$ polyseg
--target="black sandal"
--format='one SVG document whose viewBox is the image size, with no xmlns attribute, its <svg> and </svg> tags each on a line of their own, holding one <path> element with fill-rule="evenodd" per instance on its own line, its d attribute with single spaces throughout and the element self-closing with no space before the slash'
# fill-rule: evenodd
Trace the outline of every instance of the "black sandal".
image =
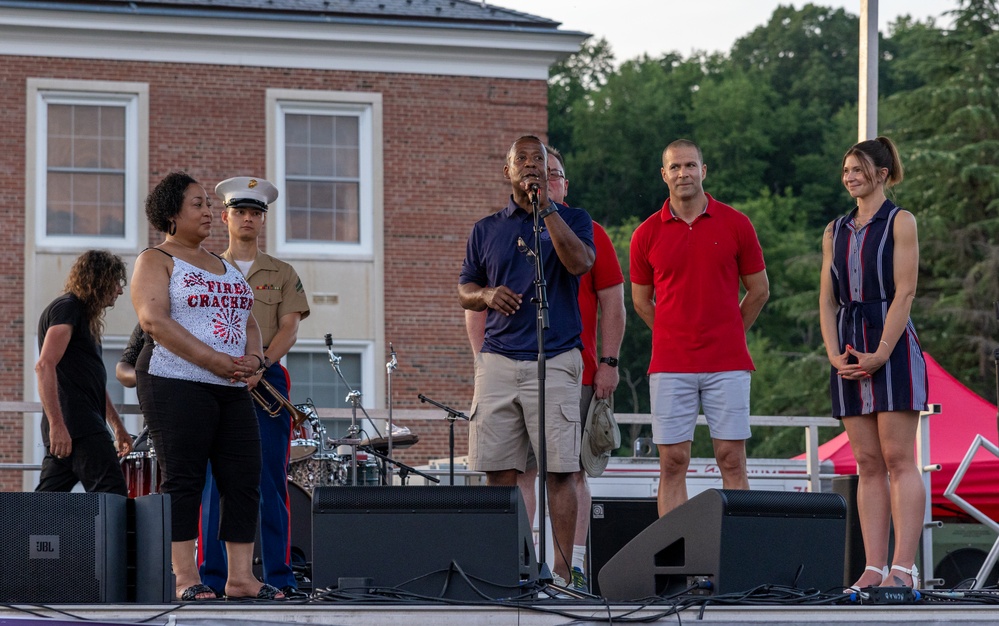
<svg viewBox="0 0 999 626">
<path fill-rule="evenodd" d="M 180 600 L 186 602 L 206 601 L 220 598 L 218 592 L 209 586 L 201 583 L 200 583 L 187 587 L 180 596 Z M 199 598 L 198 595 L 208 593 L 212 594 L 212 598 Z"/>
<path fill-rule="evenodd" d="M 284 601 L 287 597 L 276 597 L 284 592 L 268 584 L 264 583 L 255 596 L 226 596 L 226 600 L 261 600 Z"/>
</svg>

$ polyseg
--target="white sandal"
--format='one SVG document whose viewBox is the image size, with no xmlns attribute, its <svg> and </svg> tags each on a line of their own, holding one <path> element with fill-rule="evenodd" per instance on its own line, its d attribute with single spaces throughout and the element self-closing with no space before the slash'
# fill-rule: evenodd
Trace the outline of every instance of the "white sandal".
<svg viewBox="0 0 999 626">
<path fill-rule="evenodd" d="M 892 565 L 891 570 L 897 570 L 911 577 L 911 589 L 918 589 L 920 580 L 919 577 L 919 572 L 917 566 L 914 564 L 910 569 L 897 565 Z"/>
<path fill-rule="evenodd" d="M 866 565 L 865 571 L 869 570 L 877 573 L 881 575 L 881 581 L 875 585 L 867 585 L 870 586 L 879 586 L 883 583 L 889 572 L 889 570 L 887 566 L 880 568 L 871 565 Z M 844 593 L 861 593 L 861 588 L 855 584 L 844 590 Z"/>
</svg>

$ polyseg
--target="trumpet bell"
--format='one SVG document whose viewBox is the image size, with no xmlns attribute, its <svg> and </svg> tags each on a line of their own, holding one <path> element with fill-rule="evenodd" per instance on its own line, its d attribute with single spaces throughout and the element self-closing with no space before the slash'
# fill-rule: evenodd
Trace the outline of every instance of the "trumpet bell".
<svg viewBox="0 0 999 626">
<path fill-rule="evenodd" d="M 270 383 L 262 378 L 255 389 L 251 389 L 251 395 L 260 407 L 271 416 L 278 416 L 282 410 L 287 411 L 291 416 L 295 429 L 311 417 L 295 405 Z"/>
</svg>

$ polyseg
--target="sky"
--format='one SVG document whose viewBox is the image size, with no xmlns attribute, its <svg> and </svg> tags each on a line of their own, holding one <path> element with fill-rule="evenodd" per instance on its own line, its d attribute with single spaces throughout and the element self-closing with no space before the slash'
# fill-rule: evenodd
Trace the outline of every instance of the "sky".
<svg viewBox="0 0 999 626">
<path fill-rule="evenodd" d="M 675 50 L 685 57 L 697 50 L 728 52 L 735 40 L 767 22 L 777 6 L 789 4 L 799 8 L 808 3 L 797 0 L 488 0 L 489 4 L 524 12 L 562 22 L 561 29 L 581 31 L 604 37 L 609 41 L 618 62 L 634 58 L 643 53 L 655 58 L 662 53 Z M 921 21 L 929 17 L 936 18 L 937 26 L 949 26 L 951 19 L 940 15 L 957 7 L 958 0 L 878 0 L 879 30 L 886 35 L 888 24 L 905 13 Z M 812 0 L 812 4 L 844 9 L 855 15 L 859 15 L 861 0 Z M 681 28 L 668 29 L 671 20 L 682 24 Z"/>
</svg>

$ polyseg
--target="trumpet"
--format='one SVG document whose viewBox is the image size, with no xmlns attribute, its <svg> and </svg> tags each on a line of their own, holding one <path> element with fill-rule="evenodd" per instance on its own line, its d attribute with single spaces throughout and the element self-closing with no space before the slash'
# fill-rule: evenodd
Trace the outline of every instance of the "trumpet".
<svg viewBox="0 0 999 626">
<path fill-rule="evenodd" d="M 288 411 L 291 415 L 293 422 L 293 426 L 296 428 L 309 419 L 309 415 L 300 410 L 293 404 L 270 383 L 264 379 L 262 377 L 257 386 L 250 391 L 253 398 L 265 412 L 272 416 L 278 415 L 282 408 Z M 269 402 L 260 391 L 261 387 L 273 399 Z"/>
</svg>

